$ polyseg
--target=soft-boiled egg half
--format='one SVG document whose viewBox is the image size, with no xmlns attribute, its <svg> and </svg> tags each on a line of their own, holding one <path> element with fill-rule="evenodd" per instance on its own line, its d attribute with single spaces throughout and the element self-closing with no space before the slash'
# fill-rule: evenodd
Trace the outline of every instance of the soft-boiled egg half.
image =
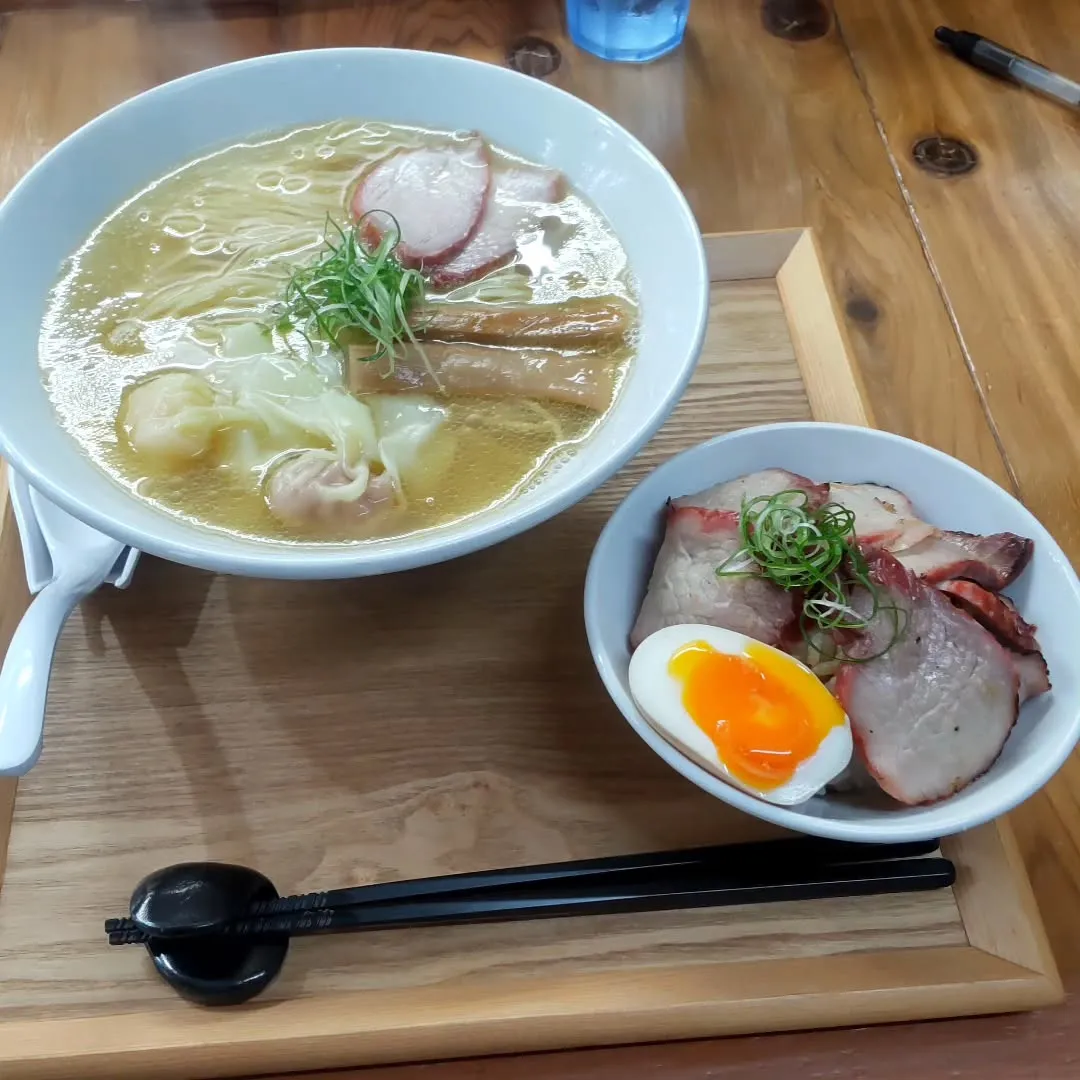
<svg viewBox="0 0 1080 1080">
<path fill-rule="evenodd" d="M 679 750 L 714 775 L 762 799 L 784 806 L 805 802 L 847 767 L 853 753 L 852 735 L 846 714 L 828 689 L 809 669 L 787 654 L 744 635 L 708 625 L 676 625 L 659 630 L 643 641 L 634 653 L 629 664 L 629 687 L 635 702 L 649 723 Z"/>
</svg>

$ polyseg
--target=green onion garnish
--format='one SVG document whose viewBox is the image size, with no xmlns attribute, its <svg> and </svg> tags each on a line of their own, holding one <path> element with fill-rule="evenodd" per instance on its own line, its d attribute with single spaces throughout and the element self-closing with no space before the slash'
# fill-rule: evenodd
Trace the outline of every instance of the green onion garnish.
<svg viewBox="0 0 1080 1080">
<path fill-rule="evenodd" d="M 815 651 L 850 663 L 882 656 L 903 634 L 908 613 L 895 605 L 883 602 L 881 590 L 870 578 L 869 568 L 855 542 L 855 514 L 850 510 L 833 502 L 811 510 L 806 491 L 789 490 L 743 502 L 739 520 L 742 547 L 715 570 L 718 576 L 764 576 L 786 590 L 800 590 L 804 593 L 800 623 L 804 638 Z M 893 618 L 893 634 L 884 648 L 872 656 L 852 658 L 832 635 L 836 631 L 857 631 L 866 629 L 880 612 Z M 872 598 L 871 610 L 864 616 L 851 605 L 851 590 L 862 587 Z"/>
<path fill-rule="evenodd" d="M 400 239 L 400 227 L 390 214 L 383 215 L 392 222 L 375 249 L 370 251 L 361 238 L 363 225 L 369 214 L 345 229 L 328 217 L 324 238 L 325 248 L 313 263 L 295 271 L 287 284 L 277 326 L 283 334 L 295 329 L 309 340 L 318 337 L 344 351 L 347 337 L 359 337 L 372 343 L 373 351 L 365 360 L 388 359 L 392 368 L 402 342 L 417 343 L 409 319 L 410 311 L 424 296 L 424 280 L 417 270 L 404 268 L 394 254 Z"/>
</svg>

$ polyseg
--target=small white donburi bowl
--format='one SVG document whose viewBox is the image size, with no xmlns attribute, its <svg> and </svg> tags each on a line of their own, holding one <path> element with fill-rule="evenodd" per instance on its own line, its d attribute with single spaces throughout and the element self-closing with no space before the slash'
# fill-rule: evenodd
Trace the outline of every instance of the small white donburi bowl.
<svg viewBox="0 0 1080 1080">
<path fill-rule="evenodd" d="M 946 836 L 976 826 L 1009 811 L 1045 784 L 1066 759 L 1080 737 L 1080 585 L 1067 557 L 1043 526 L 1022 504 L 986 477 L 948 455 L 902 437 L 870 429 L 822 423 L 791 423 L 744 429 L 699 445 L 662 464 L 631 492 L 609 520 L 593 551 L 585 588 L 585 622 L 594 661 L 611 698 L 637 733 L 659 756 L 697 786 L 746 813 L 799 832 L 851 841 L 894 842 Z M 910 807 L 822 794 L 797 807 L 774 806 L 734 788 L 689 760 L 653 729 L 636 708 L 628 687 L 629 637 L 663 532 L 665 501 L 767 467 L 783 467 L 818 481 L 875 482 L 906 492 L 924 519 L 943 528 L 979 533 L 1012 532 L 1035 540 L 1034 556 L 1027 570 L 1009 591 L 1025 619 L 1037 625 L 1054 690 L 1026 705 L 1001 755 L 986 774 L 958 794 L 933 805 Z"/>
<path fill-rule="evenodd" d="M 284 578 L 333 578 L 385 573 L 449 559 L 498 542 L 545 520 L 584 497 L 632 457 L 664 421 L 688 382 L 704 336 L 708 302 L 707 272 L 699 231 L 682 193 L 654 156 L 620 126 L 583 101 L 550 85 L 493 65 L 434 53 L 384 49 L 333 49 L 272 55 L 210 69 L 158 87 L 110 110 L 63 141 L 26 175 L 0 206 L 0 325 L 4 326 L 0 403 L 0 453 L 37 489 L 68 512 L 128 545 L 176 561 L 222 572 Z M 288 545 L 242 539 L 185 522 L 135 498 L 95 467 L 58 424 L 42 384 L 38 363 L 38 334 L 49 291 L 63 261 L 119 203 L 172 168 L 247 136 L 351 117 L 453 130 L 471 129 L 528 159 L 557 168 L 606 215 L 623 245 L 638 283 L 642 310 L 639 352 L 615 406 L 593 437 L 566 463 L 522 495 L 481 516 L 411 537 L 349 545 Z"/>
</svg>

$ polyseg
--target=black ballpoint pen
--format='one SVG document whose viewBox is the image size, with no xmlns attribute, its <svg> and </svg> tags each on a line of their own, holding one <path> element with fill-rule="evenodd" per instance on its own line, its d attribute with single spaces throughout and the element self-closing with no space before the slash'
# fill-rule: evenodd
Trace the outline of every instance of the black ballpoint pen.
<svg viewBox="0 0 1080 1080">
<path fill-rule="evenodd" d="M 935 31 L 935 38 L 950 49 L 955 56 L 977 68 L 999 77 L 1019 84 L 1074 107 L 1080 106 L 1080 83 L 1055 73 L 1034 61 L 990 40 L 970 32 L 939 26 Z"/>
</svg>

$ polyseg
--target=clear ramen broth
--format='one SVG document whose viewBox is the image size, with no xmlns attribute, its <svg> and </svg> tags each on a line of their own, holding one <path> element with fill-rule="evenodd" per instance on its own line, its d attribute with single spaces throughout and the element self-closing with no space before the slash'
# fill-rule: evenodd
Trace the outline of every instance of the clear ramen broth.
<svg viewBox="0 0 1080 1080">
<path fill-rule="evenodd" d="M 112 479 L 169 513 L 245 537 L 282 542 L 353 542 L 404 535 L 458 521 L 512 498 L 573 453 L 610 407 L 633 356 L 637 320 L 634 285 L 623 249 L 601 213 L 557 176 L 466 133 L 435 132 L 371 122 L 343 121 L 261 137 L 211 153 L 156 180 L 109 215 L 65 264 L 48 302 L 39 346 L 45 387 L 62 425 Z M 334 329 L 307 290 L 332 288 L 314 272 L 299 293 L 289 284 L 305 268 L 326 266 L 346 234 L 362 260 L 383 253 L 398 276 L 413 268 L 411 300 L 389 354 L 361 328 Z M 374 264 L 349 264 L 349 289 Z M 381 194 L 394 208 L 362 206 Z"/>
</svg>

